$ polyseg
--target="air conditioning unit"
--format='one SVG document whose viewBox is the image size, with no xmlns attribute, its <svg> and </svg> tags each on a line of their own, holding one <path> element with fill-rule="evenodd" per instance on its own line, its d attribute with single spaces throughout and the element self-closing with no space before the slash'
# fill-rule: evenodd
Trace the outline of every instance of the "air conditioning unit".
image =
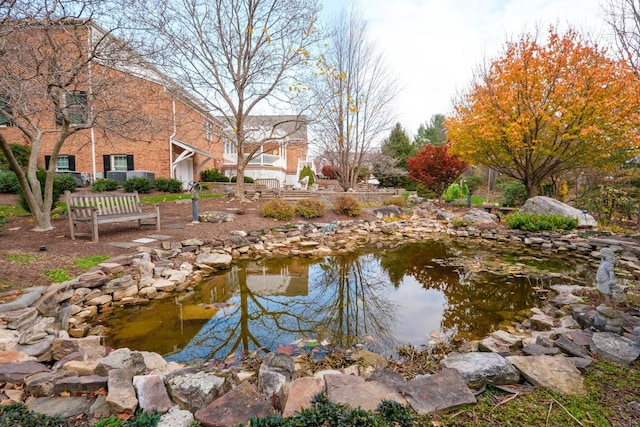
<svg viewBox="0 0 640 427">
<path fill-rule="evenodd" d="M 155 175 L 153 172 L 140 170 L 135 170 L 131 171 L 127 171 L 127 179 L 135 177 L 141 177 L 145 178 L 150 182 L 152 187 L 155 185 Z"/>
<path fill-rule="evenodd" d="M 127 179 L 127 171 L 107 171 L 106 174 L 106 178 L 114 180 L 118 182 L 118 186 L 121 187 L 126 179 Z"/>
</svg>

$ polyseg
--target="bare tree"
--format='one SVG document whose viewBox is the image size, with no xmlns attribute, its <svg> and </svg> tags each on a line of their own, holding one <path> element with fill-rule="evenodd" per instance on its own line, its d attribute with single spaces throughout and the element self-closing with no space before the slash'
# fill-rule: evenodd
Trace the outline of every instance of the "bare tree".
<svg viewBox="0 0 640 427">
<path fill-rule="evenodd" d="M 290 108 L 303 92 L 299 77 L 299 69 L 308 62 L 310 49 L 318 38 L 315 23 L 319 7 L 317 0 L 149 0 L 140 3 L 141 10 L 135 14 L 143 19 L 144 26 L 148 31 L 144 38 L 162 69 L 196 95 L 213 114 L 221 116 L 228 136 L 227 144 L 232 144 L 237 159 L 237 182 L 236 193 L 241 197 L 245 168 L 250 160 L 261 154 L 262 143 L 286 143 L 288 135 L 307 123 L 298 111 L 288 111 L 289 121 L 297 124 L 290 133 L 283 134 L 274 122 L 268 130 L 262 126 L 258 132 L 251 126 L 251 116 L 281 108 Z"/>
<path fill-rule="evenodd" d="M 636 0 L 608 0 L 604 7 L 606 20 L 613 30 L 614 39 L 621 57 L 634 67 L 637 75 L 640 70 L 640 3 Z"/>
<path fill-rule="evenodd" d="M 315 100 L 320 104 L 317 122 L 317 153 L 337 171 L 339 184 L 345 191 L 355 186 L 359 173 L 367 164 L 367 157 L 380 141 L 381 136 L 389 130 L 394 121 L 391 103 L 397 93 L 396 82 L 385 67 L 383 55 L 377 52 L 373 43 L 368 40 L 366 23 L 354 8 L 347 13 L 343 13 L 333 21 L 329 37 L 329 47 L 317 79 L 312 86 Z"/>
<path fill-rule="evenodd" d="M 141 109 L 126 95 L 134 83 L 129 74 L 115 71 L 134 66 L 140 61 L 138 56 L 121 41 L 114 38 L 109 31 L 99 26 L 92 20 L 108 2 L 99 2 L 68 0 L 55 0 L 48 2 L 17 1 L 0 4 L 0 117 L 6 127 L 0 135 L 0 148 L 17 176 L 21 189 L 35 221 L 35 231 L 51 230 L 51 212 L 56 161 L 63 145 L 69 140 L 78 145 L 89 143 L 91 129 L 101 129 L 119 137 L 127 136 L 127 131 L 141 132 Z M 28 164 L 23 170 L 10 148 L 12 139 L 31 148 Z M 37 175 L 37 163 L 45 148 L 51 154 L 43 189 Z"/>
</svg>

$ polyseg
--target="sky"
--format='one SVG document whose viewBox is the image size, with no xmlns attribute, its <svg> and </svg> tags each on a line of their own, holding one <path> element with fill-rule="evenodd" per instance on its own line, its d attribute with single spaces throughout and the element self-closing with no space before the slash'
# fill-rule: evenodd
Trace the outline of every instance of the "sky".
<svg viewBox="0 0 640 427">
<path fill-rule="evenodd" d="M 387 68 L 396 76 L 400 92 L 396 100 L 397 119 L 409 135 L 415 135 L 420 124 L 428 122 L 433 114 L 449 114 L 452 109 L 452 99 L 470 86 L 474 70 L 485 61 L 499 57 L 506 42 L 526 32 L 533 32 L 539 27 L 545 30 L 550 25 L 556 25 L 560 29 L 566 29 L 568 25 L 583 32 L 604 37 L 610 32 L 604 21 L 601 0 L 352 0 L 367 22 L 369 37 L 385 55 Z M 348 8 L 350 2 L 346 0 L 321 0 L 323 7 L 323 18 L 327 19 Z"/>
</svg>

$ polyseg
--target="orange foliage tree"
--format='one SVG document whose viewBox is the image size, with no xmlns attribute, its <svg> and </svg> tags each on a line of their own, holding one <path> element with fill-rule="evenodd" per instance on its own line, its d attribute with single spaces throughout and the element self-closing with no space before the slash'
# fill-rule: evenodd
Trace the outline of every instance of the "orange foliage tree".
<svg viewBox="0 0 640 427">
<path fill-rule="evenodd" d="M 449 185 L 459 178 L 469 165 L 458 157 L 450 154 L 447 145 L 439 145 L 437 146 L 428 144 L 413 157 L 407 157 L 407 166 L 409 170 L 409 178 L 423 185 L 429 190 L 434 192 L 440 198 Z"/>
<path fill-rule="evenodd" d="M 503 55 L 477 72 L 470 88 L 454 102 L 454 113 L 447 121 L 447 132 L 452 144 L 451 151 L 473 164 L 486 165 L 523 183 L 530 197 L 535 195 L 544 180 L 579 167 L 603 167 L 620 164 L 636 155 L 638 139 L 638 80 L 627 63 L 613 59 L 605 50 L 587 41 L 572 29 L 561 35 L 551 26 L 546 43 L 542 44 L 531 34 L 523 34 L 519 40 L 507 43 Z"/>
</svg>

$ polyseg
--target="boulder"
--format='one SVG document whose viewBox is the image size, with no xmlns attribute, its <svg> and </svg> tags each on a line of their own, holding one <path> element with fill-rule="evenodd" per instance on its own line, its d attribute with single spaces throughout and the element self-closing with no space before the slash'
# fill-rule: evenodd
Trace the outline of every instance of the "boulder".
<svg viewBox="0 0 640 427">
<path fill-rule="evenodd" d="M 520 213 L 548 214 L 559 215 L 565 217 L 570 217 L 578 219 L 578 227 L 585 228 L 597 227 L 597 222 L 591 215 L 562 202 L 547 196 L 537 196 L 527 200 L 524 205 L 520 208 Z"/>
<path fill-rule="evenodd" d="M 520 376 L 516 368 L 506 359 L 497 353 L 479 352 L 452 354 L 442 360 L 441 364 L 446 367 L 458 370 L 464 378 L 468 386 L 472 388 L 479 388 L 486 384 L 494 384 L 498 385 L 518 383 Z"/>
<path fill-rule="evenodd" d="M 541 356 L 508 356 L 507 359 L 519 370 L 523 377 L 527 379 L 533 385 L 550 389 L 565 395 L 583 396 L 587 394 L 583 379 L 580 373 L 572 361 L 565 357 L 561 356 L 553 356 L 543 355 Z"/>
</svg>

